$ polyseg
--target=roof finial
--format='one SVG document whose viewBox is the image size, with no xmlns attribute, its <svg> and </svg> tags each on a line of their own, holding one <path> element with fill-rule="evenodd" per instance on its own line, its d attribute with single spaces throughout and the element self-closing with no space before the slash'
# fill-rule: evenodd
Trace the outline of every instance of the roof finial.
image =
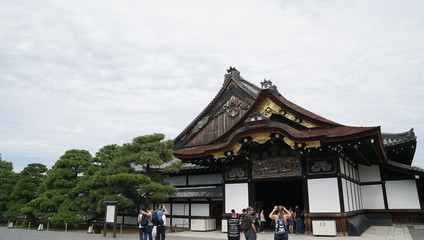
<svg viewBox="0 0 424 240">
<path fill-rule="evenodd" d="M 238 79 L 240 78 L 240 73 L 235 67 L 231 67 L 231 65 L 228 70 L 227 68 L 227 74 L 225 74 L 226 79 L 227 78 L 232 77 Z"/>
<path fill-rule="evenodd" d="M 261 82 L 261 88 L 264 89 L 268 89 L 272 87 L 273 85 L 272 86 L 272 81 L 270 80 L 266 80 L 266 79 L 265 77 L 263 82 Z"/>
<path fill-rule="evenodd" d="M 265 77 L 263 82 L 261 82 L 261 88 L 264 89 L 268 89 L 277 91 L 277 89 L 275 85 L 273 85 L 271 80 L 266 80 L 266 79 Z"/>
<path fill-rule="evenodd" d="M 232 74 L 232 73 L 236 73 L 240 74 L 240 73 L 235 67 L 231 67 L 230 65 L 230 69 L 227 69 L 227 73 Z"/>
</svg>

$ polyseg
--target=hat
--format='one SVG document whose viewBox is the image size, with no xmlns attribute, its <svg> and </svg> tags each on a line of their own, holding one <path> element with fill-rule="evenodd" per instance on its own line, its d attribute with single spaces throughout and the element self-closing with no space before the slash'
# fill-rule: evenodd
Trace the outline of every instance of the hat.
<svg viewBox="0 0 424 240">
<path fill-rule="evenodd" d="M 249 207 L 246 208 L 247 211 L 253 211 L 253 208 L 249 206 Z"/>
</svg>

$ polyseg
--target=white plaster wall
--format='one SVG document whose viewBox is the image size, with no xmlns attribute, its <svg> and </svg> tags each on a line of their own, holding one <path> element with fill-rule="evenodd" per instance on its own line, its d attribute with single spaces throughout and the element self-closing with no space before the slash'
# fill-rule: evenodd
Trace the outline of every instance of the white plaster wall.
<svg viewBox="0 0 424 240">
<path fill-rule="evenodd" d="M 388 205 L 388 209 L 420 209 L 420 205 L 419 200 L 418 193 L 415 180 L 401 180 L 397 181 L 386 181 L 386 189 Z"/>
<path fill-rule="evenodd" d="M 340 170 L 342 174 L 345 174 L 344 167 L 344 163 L 345 163 L 343 159 L 341 158 L 339 158 L 340 166 Z"/>
<path fill-rule="evenodd" d="M 346 174 L 347 176 L 352 177 L 350 173 L 351 173 L 350 169 L 351 167 L 349 163 L 346 163 L 346 169 L 347 173 Z"/>
<path fill-rule="evenodd" d="M 340 212 L 340 205 L 337 178 L 325 178 L 321 179 L 308 179 L 308 192 L 310 211 L 311 213 L 328 212 Z"/>
<path fill-rule="evenodd" d="M 355 208 L 355 203 L 353 195 L 352 182 L 350 181 L 348 181 L 348 188 L 349 196 L 349 200 L 351 204 L 351 210 L 353 211 L 357 210 Z"/>
<path fill-rule="evenodd" d="M 356 209 L 358 210 L 360 209 L 359 204 L 359 197 L 358 190 L 358 186 L 355 182 L 354 185 L 355 195 L 356 205 Z"/>
<path fill-rule="evenodd" d="M 348 200 L 348 196 L 347 181 L 346 179 L 342 179 L 342 188 L 343 192 L 344 206 L 345 212 L 350 212 L 351 210 L 350 205 Z"/>
<path fill-rule="evenodd" d="M 221 184 L 222 182 L 222 174 L 211 174 L 207 175 L 190 175 L 188 180 L 188 184 L 191 185 L 197 185 L 216 184 Z"/>
<path fill-rule="evenodd" d="M 192 204 L 191 207 L 191 212 L 192 216 L 200 216 L 209 217 L 209 204 L 207 203 L 203 204 Z"/>
<path fill-rule="evenodd" d="M 182 186 L 186 185 L 186 176 L 172 176 L 168 178 L 167 177 L 166 182 L 168 182 L 170 185 L 175 186 Z"/>
<path fill-rule="evenodd" d="M 135 225 L 137 225 L 137 217 L 125 216 L 124 217 L 124 224 Z M 119 216 L 118 214 L 117 219 L 117 224 L 122 224 L 122 216 Z"/>
<path fill-rule="evenodd" d="M 172 206 L 172 215 L 176 215 L 187 216 L 189 215 L 189 204 L 179 203 L 173 203 Z"/>
<path fill-rule="evenodd" d="M 175 226 L 177 225 L 177 227 L 181 227 L 188 228 L 189 226 L 189 219 L 187 218 L 173 218 L 172 221 L 172 225 Z"/>
<path fill-rule="evenodd" d="M 248 196 L 248 184 L 246 183 L 237 183 L 235 184 L 225 184 L 225 212 L 230 214 L 231 210 L 231 209 L 235 209 L 236 212 L 241 212 L 243 208 L 247 207 L 249 203 Z"/>
<path fill-rule="evenodd" d="M 362 185 L 361 188 L 362 195 L 363 209 L 385 209 L 384 205 L 384 201 L 382 188 L 381 184 L 376 184 L 378 185 Z"/>
<path fill-rule="evenodd" d="M 361 210 L 364 209 L 363 204 L 363 200 L 362 195 L 361 186 L 358 186 L 359 195 L 360 207 Z"/>
<path fill-rule="evenodd" d="M 358 164 L 358 166 L 360 182 L 368 182 L 381 181 L 380 170 L 378 165 L 373 165 L 370 167 L 364 165 Z"/>
</svg>

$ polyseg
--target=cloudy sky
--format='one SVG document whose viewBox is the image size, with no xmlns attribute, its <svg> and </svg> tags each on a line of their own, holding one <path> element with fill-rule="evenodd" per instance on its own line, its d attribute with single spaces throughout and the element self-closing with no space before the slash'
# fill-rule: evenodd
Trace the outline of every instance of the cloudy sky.
<svg viewBox="0 0 424 240">
<path fill-rule="evenodd" d="M 2 0 L 0 5 L 0 151 L 3 160 L 12 161 L 16 172 L 21 171 L 28 163 L 41 162 L 50 168 L 67 149 L 87 149 L 94 155 L 103 145 L 128 143 L 136 136 L 161 132 L 169 139 L 175 138 L 209 103 L 221 87 L 227 67 L 235 66 L 244 78 L 258 85 L 265 78 L 271 80 L 286 98 L 317 114 L 342 124 L 354 126 L 381 126 L 383 132 L 403 133 L 413 127 L 418 138 L 418 145 L 413 165 L 424 167 L 424 108 L 424 1 L 361 0 L 357 1 L 197 1 L 138 1 L 134 0 L 30 1 Z"/>
</svg>

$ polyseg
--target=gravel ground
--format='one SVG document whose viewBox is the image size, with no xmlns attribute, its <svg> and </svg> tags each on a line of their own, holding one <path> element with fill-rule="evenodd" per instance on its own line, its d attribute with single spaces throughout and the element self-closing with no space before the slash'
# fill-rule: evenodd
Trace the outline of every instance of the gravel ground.
<svg viewBox="0 0 424 240">
<path fill-rule="evenodd" d="M 90 234 L 78 232 L 67 232 L 47 231 L 43 231 L 20 229 L 9 229 L 5 227 L 0 227 L 0 240 L 92 240 L 103 239 L 101 240 L 109 239 L 126 239 L 139 240 L 139 234 L 117 234 L 115 238 L 113 238 L 113 235 L 108 233 L 106 237 L 103 237 L 103 234 Z M 167 240 L 195 240 L 199 238 L 182 237 L 171 236 L 167 235 Z M 212 238 L 210 239 L 206 238 L 202 238 L 202 240 L 217 240 Z"/>
</svg>

